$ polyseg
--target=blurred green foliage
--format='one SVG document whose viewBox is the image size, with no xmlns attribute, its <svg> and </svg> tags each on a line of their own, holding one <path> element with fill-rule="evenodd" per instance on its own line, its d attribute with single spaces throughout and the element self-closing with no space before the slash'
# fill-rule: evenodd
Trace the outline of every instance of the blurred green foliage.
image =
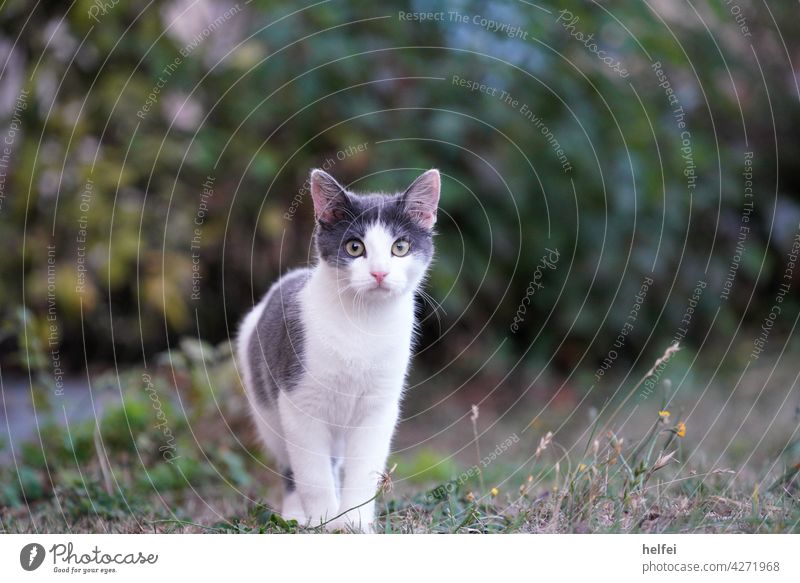
<svg viewBox="0 0 800 583">
<path fill-rule="evenodd" d="M 124 371 L 119 378 L 101 374 L 94 382 L 92 391 L 97 417 L 76 412 L 68 424 L 59 421 L 59 416 L 40 413 L 37 436 L 17 440 L 18 456 L 0 463 L 0 508 L 20 508 L 26 503 L 54 499 L 74 520 L 93 513 L 112 519 L 125 510 L 130 513 L 140 497 L 170 492 L 179 497 L 188 495 L 184 490 L 217 485 L 249 491 L 260 485 L 253 476 L 263 472 L 278 484 L 280 479 L 272 470 L 265 470 L 260 451 L 248 449 L 250 426 L 245 403 L 234 383 L 221 381 L 232 377 L 229 345 L 205 346 L 203 362 L 196 361 L 198 347 L 185 340 L 180 349 L 156 355 L 157 364 L 151 374 L 139 369 Z M 53 398 L 43 391 L 41 401 Z M 54 410 L 52 403 L 43 410 Z M 175 365 L 168 369 L 170 358 Z"/>
<path fill-rule="evenodd" d="M 173 21 L 190 3 L 120 3 L 99 14 L 90 0 L 68 3 L 10 0 L 0 9 L 3 117 L 11 123 L 16 96 L 27 90 L 0 212 L 0 308 L 5 321 L 24 303 L 41 342 L 47 342 L 48 276 L 53 279 L 60 348 L 76 368 L 88 361 L 140 360 L 188 335 L 218 342 L 233 335 L 239 318 L 285 268 L 309 261 L 312 214 L 307 197 L 299 193 L 309 171 L 331 159 L 330 171 L 355 189 L 394 190 L 406 186 L 420 170 L 438 166 L 445 176 L 436 261 L 429 290 L 446 312 L 426 317 L 424 361 L 433 366 L 484 359 L 498 349 L 485 371 L 504 372 L 536 341 L 532 353 L 567 368 L 584 356 L 600 361 L 620 328 L 645 275 L 656 280 L 628 342 L 629 356 L 648 346 L 655 355 L 673 335 L 698 279 L 710 282 L 689 338 L 698 338 L 713 317 L 721 333 L 733 333 L 743 315 L 758 323 L 781 277 L 786 249 L 798 219 L 798 102 L 788 54 L 797 56 L 798 18 L 791 2 L 745 7 L 751 38 L 745 38 L 726 4 L 645 3 L 521 2 L 327 2 L 313 5 L 255 0 L 248 4 L 205 3 L 210 20 L 191 12 Z M 752 228 L 730 301 L 717 299 L 736 245 L 743 199 L 744 152 L 753 150 L 756 199 Z M 659 61 L 685 111 L 698 179 L 695 191 L 688 193 L 681 137 L 664 90 L 650 64 Z M 562 259 L 532 303 L 518 335 L 508 329 L 544 249 L 557 248 Z M 562 7 L 579 17 L 574 29 L 590 34 L 631 73 L 621 79 L 558 21 Z M 398 12 L 454 11 L 470 16 L 469 22 L 408 22 Z M 572 170 L 566 172 L 543 132 L 521 113 L 522 104 L 542 120 L 567 155 Z M 472 21 L 474 14 L 522 28 L 527 38 L 511 38 Z M 453 84 L 454 75 L 506 91 L 518 104 Z M 48 273 L 48 245 L 54 245 L 54 260 Z M 4 335 L 3 350 L 20 346 Z M 346 151 L 366 143 L 360 154 Z"/>
</svg>

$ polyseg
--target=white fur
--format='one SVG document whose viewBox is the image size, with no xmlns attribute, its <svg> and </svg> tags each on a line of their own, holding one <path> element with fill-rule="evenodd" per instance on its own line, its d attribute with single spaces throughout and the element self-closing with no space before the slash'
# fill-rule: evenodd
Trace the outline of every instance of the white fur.
<svg viewBox="0 0 800 583">
<path fill-rule="evenodd" d="M 327 529 L 347 527 L 372 531 L 375 509 L 373 498 L 386 461 L 399 412 L 399 404 L 409 362 L 414 328 L 414 293 L 427 267 L 411 254 L 397 258 L 390 253 L 394 240 L 388 230 L 377 223 L 365 235 L 366 256 L 355 259 L 348 268 L 335 268 L 321 261 L 298 296 L 305 333 L 304 361 L 305 369 L 299 384 L 288 391 L 279 391 L 277 410 L 259 406 L 253 396 L 252 377 L 246 348 L 268 296 L 245 317 L 239 341 L 238 353 L 260 435 L 279 463 L 288 461 L 293 471 L 296 490 L 283 502 L 283 516 L 312 526 L 328 521 Z M 331 468 L 331 457 L 341 460 L 343 480 L 339 488 L 338 477 Z M 388 273 L 380 287 L 371 274 L 374 270 Z"/>
</svg>

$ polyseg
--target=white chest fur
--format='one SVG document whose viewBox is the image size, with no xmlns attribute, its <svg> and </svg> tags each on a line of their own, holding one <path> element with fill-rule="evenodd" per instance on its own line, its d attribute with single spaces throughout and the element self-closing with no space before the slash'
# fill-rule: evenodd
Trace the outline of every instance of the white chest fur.
<svg viewBox="0 0 800 583">
<path fill-rule="evenodd" d="M 337 293 L 337 285 L 328 272 L 317 269 L 300 295 L 301 311 L 305 332 L 305 342 L 303 360 L 305 367 L 305 385 L 314 389 L 315 401 L 305 405 L 325 410 L 326 415 L 336 417 L 335 422 L 348 424 L 359 418 L 359 409 L 368 409 L 384 400 L 397 400 L 401 393 L 410 358 L 414 321 L 414 302 L 412 293 L 392 297 L 380 302 L 357 302 L 350 295 Z"/>
</svg>

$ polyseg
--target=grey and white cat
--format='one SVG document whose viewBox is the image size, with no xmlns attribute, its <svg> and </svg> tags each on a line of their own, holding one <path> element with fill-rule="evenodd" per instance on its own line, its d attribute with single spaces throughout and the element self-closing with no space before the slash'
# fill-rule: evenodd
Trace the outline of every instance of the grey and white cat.
<svg viewBox="0 0 800 583">
<path fill-rule="evenodd" d="M 276 282 L 243 320 L 237 343 L 237 355 L 254 420 L 261 438 L 276 460 L 285 482 L 282 516 L 313 527 L 325 523 L 329 530 L 349 528 L 372 531 L 375 509 L 373 498 L 387 459 L 411 355 L 415 326 L 415 293 L 423 281 L 433 255 L 433 233 L 440 191 L 440 176 L 437 170 L 426 171 L 402 193 L 358 195 L 349 192 L 324 170 L 312 170 L 310 184 L 317 226 L 314 237 L 318 259 L 314 266 L 288 272 Z"/>
</svg>

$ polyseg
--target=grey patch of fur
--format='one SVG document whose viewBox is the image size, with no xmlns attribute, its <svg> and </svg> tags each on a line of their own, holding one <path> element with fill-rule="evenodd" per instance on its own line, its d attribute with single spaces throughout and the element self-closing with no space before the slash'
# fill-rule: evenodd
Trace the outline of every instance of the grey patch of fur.
<svg viewBox="0 0 800 583">
<path fill-rule="evenodd" d="M 341 489 L 343 460 L 339 457 L 333 456 L 331 458 L 331 467 L 334 478 L 335 487 L 337 492 Z"/>
<path fill-rule="evenodd" d="M 303 370 L 304 339 L 305 335 L 302 325 L 298 295 L 308 281 L 311 273 L 311 269 L 299 269 L 286 274 L 275 284 L 249 342 L 249 359 L 252 367 L 253 387 L 260 402 L 264 405 L 269 405 L 276 399 L 278 390 L 291 390 L 299 380 Z"/>
<path fill-rule="evenodd" d="M 282 475 L 284 486 L 287 492 L 291 492 L 295 490 L 296 485 L 295 484 L 293 472 L 291 468 L 287 468 L 283 471 Z"/>
</svg>

